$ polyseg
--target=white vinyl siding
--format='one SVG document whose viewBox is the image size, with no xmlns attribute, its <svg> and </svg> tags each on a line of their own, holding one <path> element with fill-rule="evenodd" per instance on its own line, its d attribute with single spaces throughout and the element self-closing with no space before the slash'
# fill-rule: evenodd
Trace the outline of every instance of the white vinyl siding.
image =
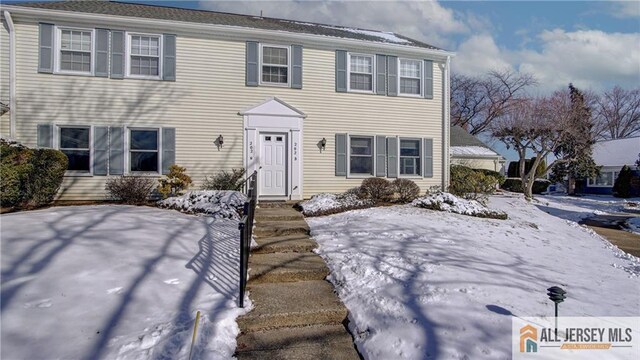
<svg viewBox="0 0 640 360">
<path fill-rule="evenodd" d="M 57 73 L 61 73 L 85 75 L 91 75 L 93 70 L 94 48 L 94 33 L 92 29 L 69 28 L 65 27 L 57 27 L 55 33 L 55 52 L 54 56 L 56 65 L 55 68 Z"/>
<path fill-rule="evenodd" d="M 265 45 L 260 44 L 260 80 L 261 84 L 276 85 L 288 85 L 290 76 L 290 48 L 285 46 Z"/>
<path fill-rule="evenodd" d="M 87 126 L 58 126 L 58 149 L 66 155 L 69 161 L 67 171 L 70 173 L 83 173 L 87 174 L 91 173 L 91 127 Z"/>
<path fill-rule="evenodd" d="M 374 58 L 372 55 L 348 54 L 348 91 L 365 92 L 373 92 L 374 86 Z"/>
<path fill-rule="evenodd" d="M 162 35 L 156 34 L 149 34 L 127 33 L 126 50 L 127 54 L 126 63 L 127 71 L 126 69 L 127 77 L 149 79 L 161 79 L 162 69 Z"/>
<path fill-rule="evenodd" d="M 374 136 L 357 136 L 349 136 L 348 149 L 348 157 L 349 161 L 348 172 L 349 175 L 366 176 L 374 174 Z"/>
<path fill-rule="evenodd" d="M 399 94 L 404 95 L 419 96 L 423 93 L 422 64 L 423 62 L 419 60 L 399 59 L 399 74 L 398 78 L 399 84 L 398 83 Z"/>
</svg>

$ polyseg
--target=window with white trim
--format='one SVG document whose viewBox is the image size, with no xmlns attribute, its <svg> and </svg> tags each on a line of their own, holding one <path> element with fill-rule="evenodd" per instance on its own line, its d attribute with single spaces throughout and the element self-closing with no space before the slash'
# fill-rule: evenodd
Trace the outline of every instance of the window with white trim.
<svg viewBox="0 0 640 360">
<path fill-rule="evenodd" d="M 289 47 L 263 45 L 261 48 L 261 83 L 268 84 L 287 85 L 289 82 Z"/>
<path fill-rule="evenodd" d="M 402 139 L 401 137 L 400 142 L 399 162 L 401 175 L 407 175 L 420 176 L 421 174 L 422 153 L 421 148 L 422 139 Z"/>
<path fill-rule="evenodd" d="M 374 148 L 373 144 L 374 138 L 370 136 L 349 136 L 349 173 L 353 175 L 373 175 L 374 167 Z"/>
<path fill-rule="evenodd" d="M 68 159 L 68 171 L 83 173 L 89 173 L 91 165 L 91 152 L 90 148 L 91 140 L 91 128 L 87 126 L 64 126 L 59 128 L 59 140 L 58 149 L 66 155 Z"/>
<path fill-rule="evenodd" d="M 136 172 L 159 173 L 159 129 L 129 129 L 129 166 L 130 172 Z"/>
<path fill-rule="evenodd" d="M 349 90 L 354 91 L 373 92 L 373 80 L 374 64 L 373 56 L 369 55 L 349 54 Z"/>
<path fill-rule="evenodd" d="M 399 93 L 405 95 L 414 95 L 418 96 L 422 94 L 422 61 L 418 60 L 403 59 L 399 59 Z"/>
<path fill-rule="evenodd" d="M 92 70 L 93 50 L 93 31 L 88 29 L 62 28 L 57 28 L 58 40 L 58 64 L 57 71 L 63 72 L 87 74 L 91 74 Z"/>
<path fill-rule="evenodd" d="M 129 53 L 128 60 L 128 75 L 132 77 L 155 78 L 160 78 L 161 54 L 161 35 L 132 34 L 128 34 L 128 49 Z"/>
<path fill-rule="evenodd" d="M 594 187 L 613 187 L 619 171 L 602 171 L 597 178 L 588 178 L 588 185 Z"/>
</svg>

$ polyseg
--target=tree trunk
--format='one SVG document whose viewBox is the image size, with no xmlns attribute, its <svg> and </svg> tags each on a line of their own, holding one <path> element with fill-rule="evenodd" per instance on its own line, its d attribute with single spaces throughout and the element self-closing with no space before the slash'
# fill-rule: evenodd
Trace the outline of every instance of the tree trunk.
<svg viewBox="0 0 640 360">
<path fill-rule="evenodd" d="M 568 195 L 575 195 L 576 181 L 574 177 L 570 175 L 568 175 L 567 187 L 567 191 Z"/>
</svg>

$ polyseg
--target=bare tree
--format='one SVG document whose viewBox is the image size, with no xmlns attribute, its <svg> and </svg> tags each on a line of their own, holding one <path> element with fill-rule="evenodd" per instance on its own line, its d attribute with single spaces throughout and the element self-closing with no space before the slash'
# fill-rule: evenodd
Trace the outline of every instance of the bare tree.
<svg viewBox="0 0 640 360">
<path fill-rule="evenodd" d="M 596 126 L 595 130 L 598 137 L 602 139 L 612 139 L 623 138 L 640 135 L 640 88 L 627 90 L 615 85 L 615 87 L 594 98 L 594 114 L 596 118 Z"/>
<path fill-rule="evenodd" d="M 451 79 L 451 124 L 462 126 L 474 135 L 487 131 L 494 120 L 504 114 L 525 92 L 527 88 L 537 83 L 536 79 L 530 74 L 514 72 L 509 70 L 496 71 L 491 71 L 482 77 L 473 77 L 461 75 L 453 75 Z"/>
<path fill-rule="evenodd" d="M 493 123 L 492 128 L 493 136 L 505 143 L 508 148 L 513 148 L 519 155 L 519 171 L 525 196 L 528 200 L 532 198 L 532 190 L 538 165 L 551 154 L 571 144 L 571 151 L 552 161 L 544 170 L 545 174 L 556 165 L 582 159 L 591 156 L 591 146 L 593 142 L 589 133 L 590 127 L 576 124 L 577 119 L 585 119 L 575 115 L 570 93 L 566 91 L 557 91 L 549 97 L 521 100 L 510 106 L 508 110 Z M 528 153 L 534 154 L 534 161 L 529 171 L 524 171 Z"/>
</svg>

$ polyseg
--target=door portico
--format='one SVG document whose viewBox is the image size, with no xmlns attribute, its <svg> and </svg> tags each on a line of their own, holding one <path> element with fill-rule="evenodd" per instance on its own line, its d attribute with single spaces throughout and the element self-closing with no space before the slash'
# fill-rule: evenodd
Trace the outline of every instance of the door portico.
<svg viewBox="0 0 640 360">
<path fill-rule="evenodd" d="M 248 174 L 258 170 L 258 195 L 260 199 L 285 200 L 302 200 L 303 168 L 302 145 L 303 121 L 305 114 L 277 98 L 274 97 L 239 113 L 243 118 L 244 127 L 243 146 L 243 164 Z"/>
</svg>

